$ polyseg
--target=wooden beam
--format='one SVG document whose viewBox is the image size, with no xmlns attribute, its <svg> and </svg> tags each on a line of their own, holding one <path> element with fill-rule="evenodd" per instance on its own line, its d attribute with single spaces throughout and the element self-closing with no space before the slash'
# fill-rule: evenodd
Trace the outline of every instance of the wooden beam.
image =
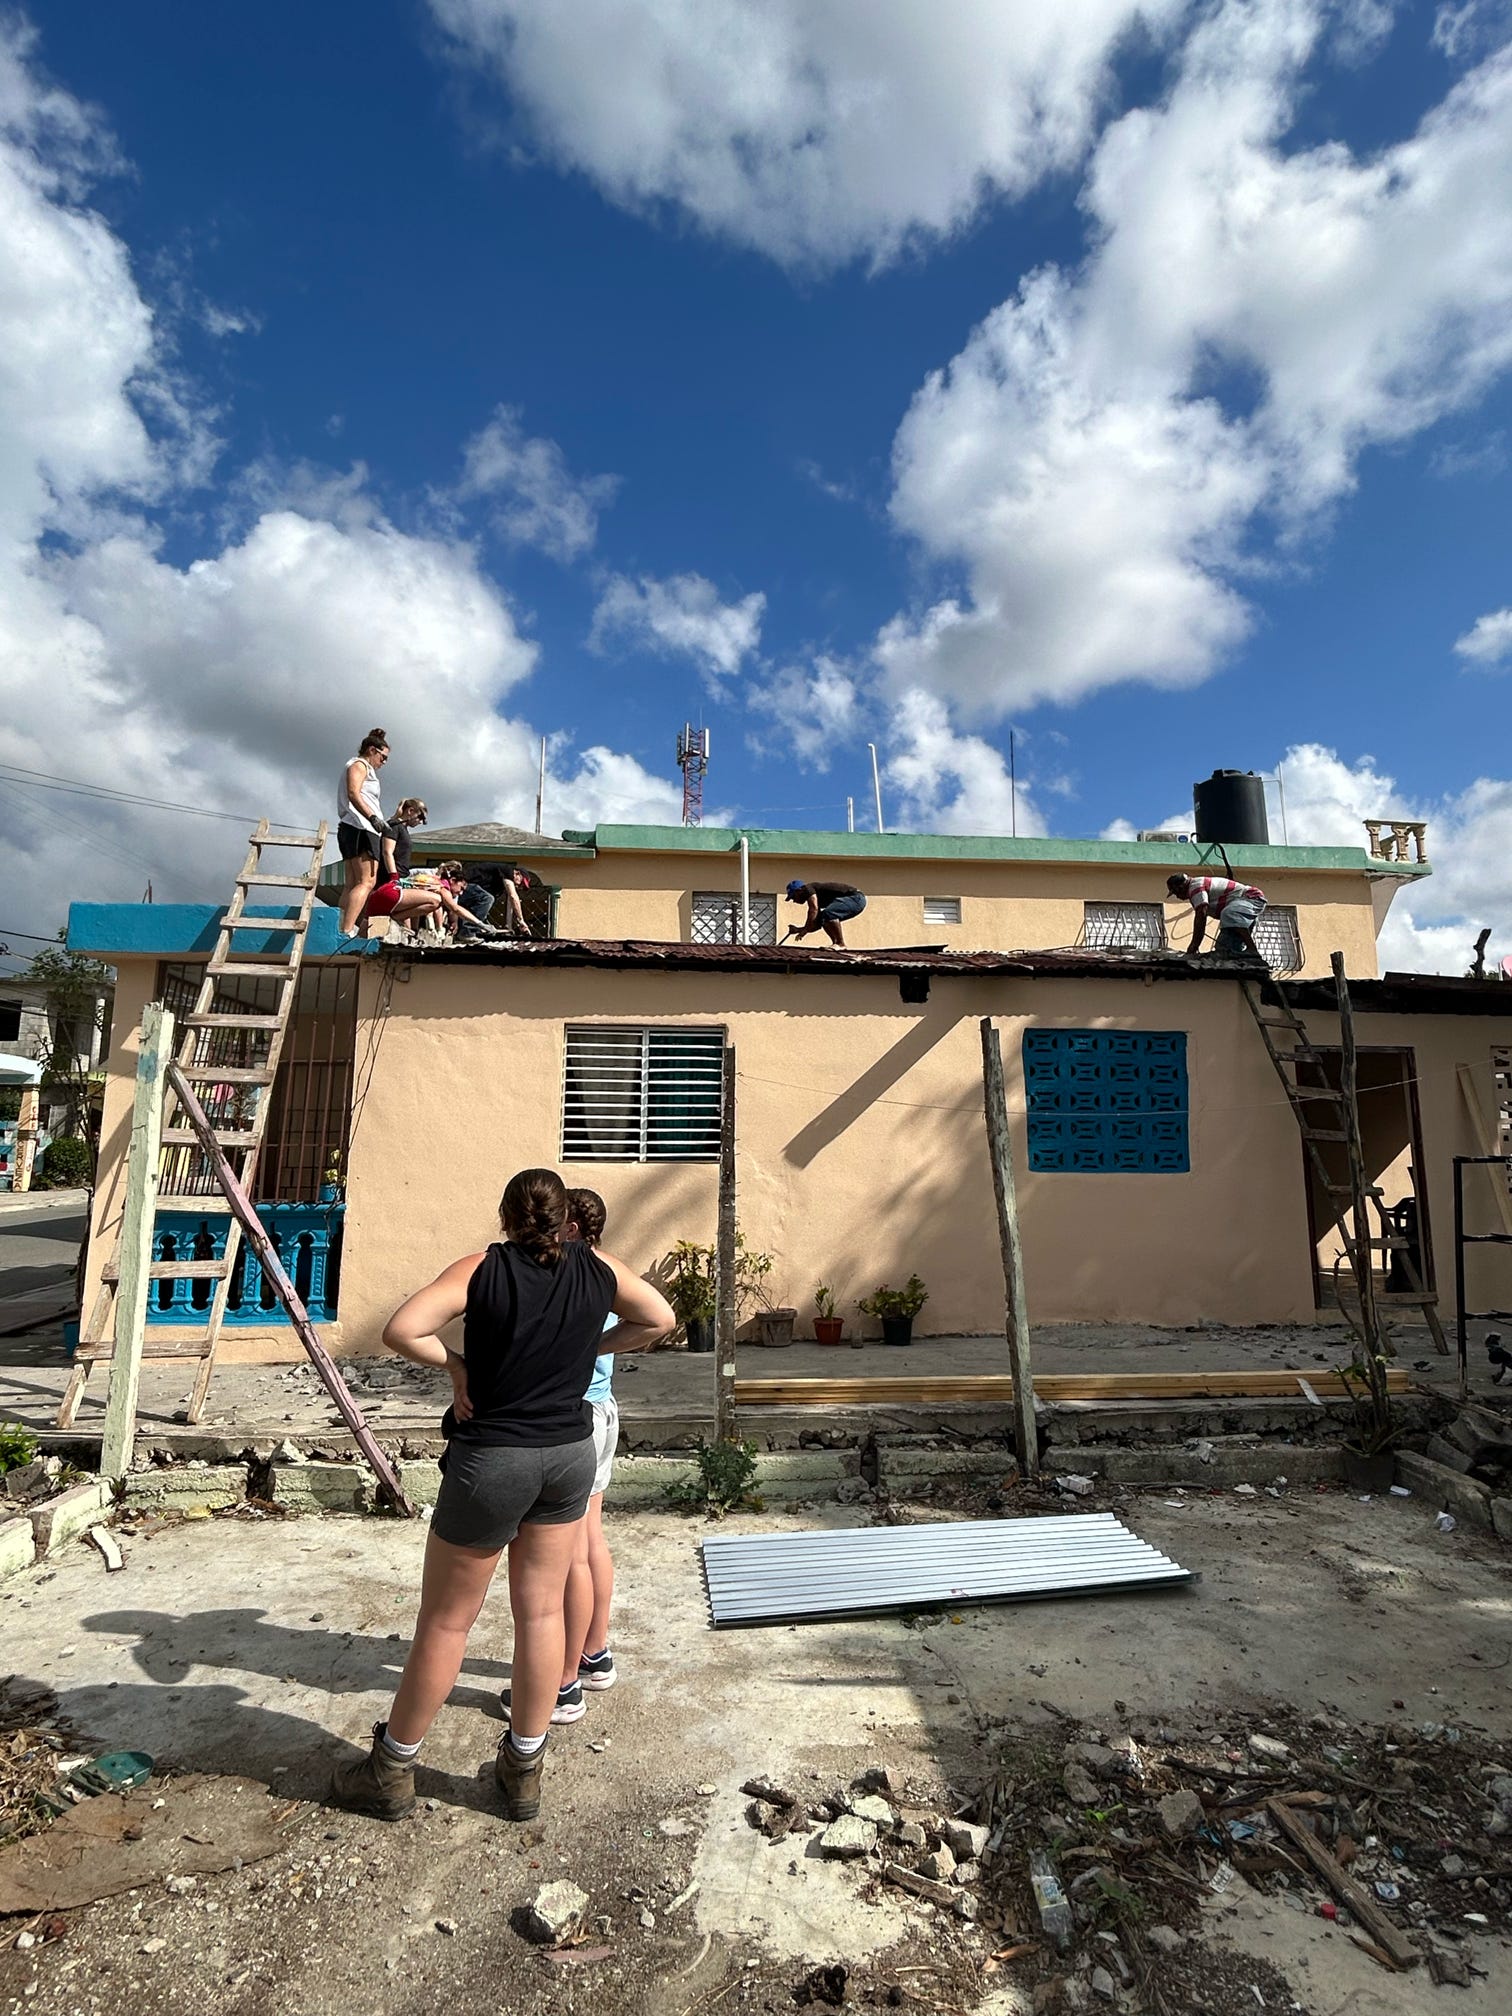
<svg viewBox="0 0 1512 2016">
<path fill-rule="evenodd" d="M 114 1480 L 126 1476 L 134 1453 L 138 1396 L 150 1290 L 153 1228 L 160 1181 L 161 1139 L 166 1068 L 172 1056 L 173 1016 L 158 1002 L 144 1009 L 126 1168 L 125 1196 L 118 1257 L 118 1287 L 114 1302 L 114 1339 L 101 1448 L 100 1475 Z"/>
<path fill-rule="evenodd" d="M 1336 1372 L 1296 1371 L 1088 1375 L 1039 1375 L 1033 1380 L 1035 1394 L 1043 1401 L 1119 1401 L 1213 1398 L 1302 1398 L 1302 1379 L 1321 1397 L 1347 1398 L 1348 1386 Z M 736 1382 L 736 1397 L 741 1405 L 922 1405 L 945 1402 L 1004 1404 L 1013 1399 L 1013 1379 L 999 1375 L 923 1375 L 915 1377 L 793 1378 L 743 1379 Z M 1387 1374 L 1388 1390 L 1396 1394 L 1411 1391 L 1411 1379 L 1405 1370 L 1393 1367 Z"/>
<path fill-rule="evenodd" d="M 1005 1289 L 1005 1328 L 1012 1379 L 1015 1452 L 1022 1477 L 1037 1478 L 1040 1469 L 1030 1358 L 1030 1337 L 1027 1298 L 1019 1226 L 999 1035 L 990 1016 L 979 1023 L 983 1054 L 984 1106 Z"/>
<path fill-rule="evenodd" d="M 721 1136 L 716 1255 L 715 1425 L 717 1442 L 735 1441 L 737 1432 L 736 1332 L 737 1316 L 736 1269 L 736 1054 L 733 1046 L 726 1047 L 723 1058 Z"/>
<path fill-rule="evenodd" d="M 1366 1930 L 1399 1970 L 1414 1967 L 1422 1957 L 1419 1947 L 1384 1913 L 1369 1892 L 1351 1878 L 1328 1849 L 1297 1814 L 1276 1797 L 1266 1800 L 1266 1812 Z"/>
<path fill-rule="evenodd" d="M 177 1063 L 168 1063 L 168 1083 L 195 1132 L 232 1211 L 317 1372 L 388 1500 L 406 1518 L 416 1518 L 417 1510 L 404 1492 L 396 1470 L 373 1436 L 356 1401 L 312 1323 L 302 1301 L 284 1269 L 275 1248 L 235 1172 L 215 1140 L 213 1130 L 194 1091 Z"/>
<path fill-rule="evenodd" d="M 1374 1258 L 1359 1114 L 1357 1053 L 1352 1011 L 1343 952 L 1335 950 L 1330 960 L 1337 995 L 1341 1045 L 1341 1076 L 1353 1233 L 1350 1249 L 1360 1307 L 1360 1367 L 1369 1391 L 1373 1427 L 1382 1444 L 1392 1428 L 1389 1397 L 1384 1375 L 1391 1350 L 1382 1327 L 1375 1289 Z"/>
</svg>

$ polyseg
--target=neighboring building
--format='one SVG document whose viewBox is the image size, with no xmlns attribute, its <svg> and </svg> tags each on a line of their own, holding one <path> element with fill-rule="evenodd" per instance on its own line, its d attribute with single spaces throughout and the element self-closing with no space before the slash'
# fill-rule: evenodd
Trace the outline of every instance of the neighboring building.
<svg viewBox="0 0 1512 2016">
<path fill-rule="evenodd" d="M 44 984 L 19 976 L 0 981 L 0 1053 L 49 1063 L 52 1075 L 72 1074 L 80 1081 L 96 1080 L 108 1056 L 113 1009 L 111 988 L 106 983 L 65 1029 Z M 71 1104 L 43 1083 L 41 1091 L 41 1122 L 45 1133 L 65 1131 Z"/>
<path fill-rule="evenodd" d="M 1217 846 L 1179 840 L 1128 842 L 605 825 L 553 839 L 498 824 L 415 830 L 412 849 L 417 868 L 455 857 L 467 864 L 517 861 L 542 879 L 527 919 L 539 937 L 772 945 L 799 916 L 781 893 L 794 877 L 852 881 L 868 894 L 867 910 L 846 927 L 847 944 L 861 949 L 935 944 L 949 950 L 1182 949 L 1190 935 L 1191 911 L 1167 898 L 1164 881 L 1171 872 L 1224 873 Z M 1431 871 L 1399 835 L 1423 829 L 1400 827 L 1384 839 L 1371 821 L 1372 846 L 1391 849 L 1229 846 L 1234 874 L 1264 887 L 1269 903 L 1258 940 L 1275 972 L 1326 975 L 1331 951 L 1343 949 L 1351 975 L 1377 973 L 1376 940 L 1393 896 L 1403 884 Z M 323 893 L 334 902 L 343 878 L 338 861 L 325 869 Z M 748 929 L 741 933 L 742 840 L 748 863 Z"/>
<path fill-rule="evenodd" d="M 551 863 L 561 937 L 528 943 L 338 951 L 334 912 L 316 912 L 257 1184 L 334 1350 L 371 1350 L 396 1302 L 449 1258 L 493 1236 L 497 1195 L 514 1168 L 546 1162 L 605 1194 L 613 1247 L 645 1267 L 682 1238 L 714 1237 L 722 1052 L 736 1048 L 739 1220 L 750 1244 L 773 1255 L 772 1297 L 807 1312 L 822 1279 L 847 1303 L 918 1271 L 929 1287 L 923 1334 L 1000 1329 L 1003 1297 L 982 1109 L 979 1019 L 991 1016 L 1002 1037 L 1031 1309 L 1037 1320 L 1135 1324 L 1306 1321 L 1331 1300 L 1335 1235 L 1241 990 L 1246 964 L 1107 948 L 896 950 L 882 940 L 1064 932 L 1079 903 L 1132 903 L 1169 871 L 1169 848 L 1029 843 L 836 836 L 752 836 L 752 892 L 773 894 L 792 869 L 842 860 L 872 895 L 853 953 L 691 940 L 697 896 L 740 894 L 728 835 L 602 828 L 552 855 L 513 844 L 503 858 Z M 1450 1301 L 1453 1154 L 1479 1152 L 1498 1124 L 1492 1054 L 1512 1040 L 1512 986 L 1391 976 L 1354 982 L 1367 1160 L 1395 1204 L 1419 1171 L 1423 1264 Z M 183 1004 L 215 939 L 218 911 L 208 906 L 74 906 L 69 943 L 117 967 L 116 1027 L 105 1107 L 96 1226 L 119 1215 L 138 1026 L 153 996 Z M 1353 972 L 1375 974 L 1372 929 L 1404 867 L 1348 850 L 1230 850 L 1236 867 L 1296 902 L 1309 972 L 1342 946 Z M 253 1282 L 225 1339 L 231 1355 L 298 1355 Z M 1300 989 L 1324 1075 L 1337 1071 L 1337 1020 L 1326 982 Z M 1499 1247 L 1472 1250 L 1471 1300 L 1506 1304 Z M 903 931 L 952 896 L 978 924 Z M 258 1013 L 267 982 L 250 979 L 223 990 L 222 1004 Z M 179 1255 L 207 1251 L 208 1219 L 167 1234 Z M 320 1180 L 336 1155 L 345 1199 L 320 1201 Z M 1488 1180 L 1477 1211 L 1501 1208 Z M 568 934 L 571 916 L 600 935 Z"/>
</svg>

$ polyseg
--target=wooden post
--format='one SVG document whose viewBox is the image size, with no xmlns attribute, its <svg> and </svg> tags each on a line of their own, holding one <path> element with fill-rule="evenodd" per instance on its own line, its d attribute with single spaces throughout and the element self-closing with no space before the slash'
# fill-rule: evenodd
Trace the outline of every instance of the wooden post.
<svg viewBox="0 0 1512 2016">
<path fill-rule="evenodd" d="M 1361 1344 L 1375 1430 L 1382 1437 L 1389 1433 L 1391 1422 L 1390 1401 L 1385 1379 L 1385 1350 L 1375 1293 L 1372 1236 L 1366 1193 L 1363 1150 L 1358 1109 L 1356 1044 L 1344 957 L 1338 950 L 1330 956 L 1337 997 L 1341 1045 L 1341 1078 L 1353 1230 L 1352 1255 L 1361 1312 Z"/>
<path fill-rule="evenodd" d="M 173 1016 L 159 1003 L 150 1003 L 144 1011 L 127 1160 L 124 1205 L 118 1257 L 119 1274 L 114 1309 L 114 1337 L 100 1459 L 100 1475 L 115 1480 L 128 1472 L 134 1452 L 137 1404 L 151 1279 L 153 1229 L 159 1185 L 165 1072 L 173 1054 Z"/>
<path fill-rule="evenodd" d="M 735 1391 L 737 1299 L 736 1292 L 736 1184 L 735 1161 L 736 1054 L 732 1045 L 723 1052 L 722 1111 L 716 1259 L 715 1432 L 716 1442 L 735 1441 L 737 1430 Z"/>
<path fill-rule="evenodd" d="M 1012 1379 L 1015 1452 L 1022 1477 L 1038 1477 L 1039 1461 L 1032 1378 L 1029 1321 L 999 1036 L 991 1017 L 984 1017 L 980 1025 L 983 1055 L 985 1114 L 1005 1286 L 1005 1323 Z"/>
<path fill-rule="evenodd" d="M 388 1500 L 403 1517 L 417 1518 L 417 1510 L 404 1492 L 397 1472 L 369 1429 L 360 1408 L 316 1330 L 244 1188 L 217 1141 L 214 1132 L 188 1079 L 170 1056 L 167 1068 L 168 1082 L 248 1242 L 316 1370 Z"/>
<path fill-rule="evenodd" d="M 40 1088 L 36 1083 L 22 1087 L 19 1105 L 14 1163 L 12 1173 L 12 1190 L 17 1193 L 30 1191 L 33 1179 L 37 1140 L 40 1130 Z"/>
</svg>

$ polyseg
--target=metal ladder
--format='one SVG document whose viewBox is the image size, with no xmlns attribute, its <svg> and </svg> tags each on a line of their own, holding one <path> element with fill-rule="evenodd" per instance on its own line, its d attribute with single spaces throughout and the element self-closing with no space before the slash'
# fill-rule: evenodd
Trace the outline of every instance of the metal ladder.
<svg viewBox="0 0 1512 2016">
<path fill-rule="evenodd" d="M 1349 1144 L 1344 1090 L 1326 1083 L 1302 1084 L 1297 1067 L 1310 1063 L 1322 1069 L 1322 1053 L 1312 1044 L 1304 1023 L 1286 999 L 1283 983 L 1273 980 L 1278 1012 L 1269 1015 L 1254 982 L 1246 981 L 1241 989 L 1294 1112 L 1310 1162 L 1326 1198 L 1358 1288 L 1363 1270 L 1373 1269 L 1376 1254 L 1400 1256 L 1399 1263 L 1411 1284 L 1407 1292 L 1376 1293 L 1377 1307 L 1419 1306 L 1440 1356 L 1450 1350 L 1438 1315 L 1438 1295 L 1425 1287 L 1412 1258 L 1410 1241 L 1394 1230 L 1380 1187 L 1360 1176 L 1367 1213 L 1366 1227 L 1349 1227 L 1352 1186 L 1336 1182 L 1321 1144 Z M 1379 1215 L 1379 1229 L 1371 1230 L 1367 1220 L 1371 1208 Z M 1308 1107 L 1323 1107 L 1318 1125 Z M 1343 1304 L 1345 1315 L 1353 1322 L 1353 1313 Z"/>
<path fill-rule="evenodd" d="M 249 850 L 206 967 L 193 1012 L 183 1019 L 184 1037 L 175 1062 L 190 1086 L 215 1088 L 210 1098 L 215 1140 L 224 1150 L 243 1189 L 250 1192 L 273 1104 L 272 1092 L 294 1000 L 328 832 L 325 821 L 314 834 L 274 832 L 265 818 L 250 836 Z M 205 1405 L 220 1333 L 240 1255 L 241 1227 L 218 1183 L 194 1189 L 201 1157 L 195 1129 L 175 1121 L 179 1104 L 170 1088 L 165 1093 L 161 1183 L 155 1209 L 227 1218 L 225 1248 L 217 1258 L 154 1260 L 149 1269 L 150 1280 L 196 1279 L 216 1284 L 199 1332 L 174 1331 L 161 1343 L 149 1329 L 143 1360 L 199 1360 L 187 1420 L 197 1423 Z M 100 1285 L 56 1419 L 59 1428 L 73 1426 L 93 1365 L 113 1356 L 119 1262 L 119 1234 L 101 1272 Z M 239 980 L 272 981 L 277 992 L 275 1013 L 253 1013 L 238 1009 L 231 989 Z M 300 892 L 296 913 L 279 917 L 248 912 L 248 891 L 265 887 Z M 300 849 L 310 857 L 307 868 L 295 874 L 265 870 L 261 860 L 266 849 Z M 237 934 L 250 930 L 283 942 L 287 949 L 236 957 Z"/>
</svg>

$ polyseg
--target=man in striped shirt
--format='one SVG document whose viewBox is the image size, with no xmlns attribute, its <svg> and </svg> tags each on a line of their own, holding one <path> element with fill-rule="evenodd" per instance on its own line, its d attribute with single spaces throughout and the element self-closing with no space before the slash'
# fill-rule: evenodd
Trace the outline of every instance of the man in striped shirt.
<svg viewBox="0 0 1512 2016">
<path fill-rule="evenodd" d="M 1194 913 L 1193 933 L 1187 951 L 1195 956 L 1202 947 L 1210 914 L 1219 925 L 1213 949 L 1218 954 L 1260 957 L 1252 936 L 1267 903 L 1263 892 L 1256 887 L 1218 876 L 1190 876 L 1179 873 L 1169 876 L 1167 888 L 1174 897 L 1191 903 Z"/>
</svg>

